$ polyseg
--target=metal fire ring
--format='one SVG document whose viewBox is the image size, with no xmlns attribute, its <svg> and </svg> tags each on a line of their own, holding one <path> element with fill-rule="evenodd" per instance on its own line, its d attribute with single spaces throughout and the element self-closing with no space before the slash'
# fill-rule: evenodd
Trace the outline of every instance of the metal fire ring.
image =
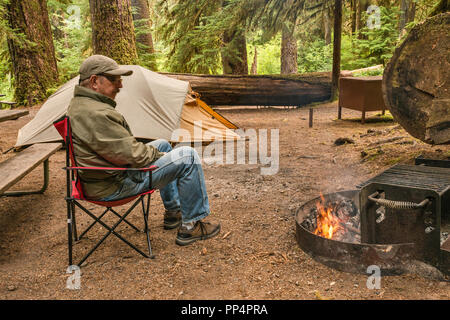
<svg viewBox="0 0 450 320">
<path fill-rule="evenodd" d="M 379 267 L 383 275 L 397 275 L 406 273 L 405 265 L 414 258 L 414 243 L 386 244 L 350 243 L 329 239 L 316 235 L 302 225 L 302 223 L 308 215 L 310 209 L 320 200 L 320 196 L 303 204 L 298 210 L 295 216 L 296 226 L 296 238 L 300 248 L 308 254 L 315 260 L 323 264 L 340 271 L 354 273 L 367 274 L 369 266 L 375 265 Z M 327 194 L 323 196 L 326 201 L 333 201 L 339 197 L 353 200 L 359 209 L 359 196 L 360 190 L 349 190 L 340 192 Z"/>
</svg>

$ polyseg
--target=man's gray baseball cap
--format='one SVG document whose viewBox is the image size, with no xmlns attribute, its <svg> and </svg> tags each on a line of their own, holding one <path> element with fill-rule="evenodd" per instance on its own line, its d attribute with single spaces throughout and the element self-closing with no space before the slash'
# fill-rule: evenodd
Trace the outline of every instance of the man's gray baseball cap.
<svg viewBox="0 0 450 320">
<path fill-rule="evenodd" d="M 134 72 L 131 70 L 125 69 L 119 66 L 117 62 L 110 58 L 102 55 L 92 55 L 83 62 L 80 67 L 79 71 L 80 77 L 80 81 L 87 79 L 91 76 L 101 74 L 127 76 L 131 75 Z"/>
</svg>

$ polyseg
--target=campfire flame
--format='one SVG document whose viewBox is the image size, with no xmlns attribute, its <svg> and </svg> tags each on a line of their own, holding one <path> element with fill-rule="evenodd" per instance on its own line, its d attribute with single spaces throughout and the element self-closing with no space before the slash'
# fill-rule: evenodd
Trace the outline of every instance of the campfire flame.
<svg viewBox="0 0 450 320">
<path fill-rule="evenodd" d="M 318 211 L 317 220 L 317 226 L 314 232 L 314 234 L 330 239 L 332 239 L 334 234 L 339 230 L 340 226 L 340 222 L 339 218 L 333 215 L 334 208 L 330 206 L 325 207 L 325 200 L 322 194 L 320 194 L 321 201 L 316 203 L 317 213 Z"/>
</svg>

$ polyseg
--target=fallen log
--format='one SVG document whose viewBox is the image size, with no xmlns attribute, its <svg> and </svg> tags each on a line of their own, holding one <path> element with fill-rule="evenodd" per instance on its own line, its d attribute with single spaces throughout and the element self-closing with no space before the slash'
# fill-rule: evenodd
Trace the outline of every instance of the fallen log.
<svg viewBox="0 0 450 320">
<path fill-rule="evenodd" d="M 413 28 L 404 41 L 395 51 L 383 74 L 383 97 L 386 105 L 397 122 L 411 135 L 429 144 L 450 144 L 450 62 L 448 56 L 450 49 L 450 13 L 446 12 L 429 18 L 423 23 Z"/>
<path fill-rule="evenodd" d="M 327 72 L 296 75 L 202 75 L 171 73 L 160 73 L 166 76 L 190 82 L 192 90 L 200 94 L 200 98 L 208 104 L 214 106 L 301 106 L 316 102 L 320 102 L 329 100 L 331 96 L 331 73 Z"/>
</svg>

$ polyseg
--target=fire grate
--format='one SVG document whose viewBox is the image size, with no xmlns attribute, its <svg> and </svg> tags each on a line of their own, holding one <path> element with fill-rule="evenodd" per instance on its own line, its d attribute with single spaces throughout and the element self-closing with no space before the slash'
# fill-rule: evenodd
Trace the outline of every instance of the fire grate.
<svg viewBox="0 0 450 320">
<path fill-rule="evenodd" d="M 414 243 L 413 258 L 425 262 L 448 273 L 449 266 L 444 262 L 447 252 L 440 247 L 443 242 L 441 230 L 449 218 L 450 192 L 450 169 L 439 167 L 411 165 L 397 165 L 362 184 L 360 197 L 361 205 L 361 238 L 363 242 L 372 243 Z"/>
<path fill-rule="evenodd" d="M 425 166 L 407 165 L 397 165 L 388 169 L 382 173 L 357 186 L 357 188 L 361 189 L 372 183 L 378 183 L 387 184 L 405 187 L 425 189 L 434 191 L 441 194 L 450 188 L 450 170 L 447 168 Z"/>
<path fill-rule="evenodd" d="M 329 266 L 342 271 L 357 273 L 366 273 L 369 265 L 377 265 L 385 275 L 407 273 L 411 264 L 421 261 L 450 275 L 450 239 L 443 239 L 441 231 L 449 226 L 450 214 L 450 169 L 442 167 L 396 165 L 358 186 L 360 189 L 329 194 L 309 201 L 301 206 L 296 214 L 297 242 L 302 249 L 317 260 Z M 360 220 L 359 239 L 353 234 L 351 242 L 347 236 L 327 238 L 317 233 L 317 222 L 314 218 L 318 201 L 335 202 L 342 198 L 353 202 L 359 209 Z"/>
</svg>

